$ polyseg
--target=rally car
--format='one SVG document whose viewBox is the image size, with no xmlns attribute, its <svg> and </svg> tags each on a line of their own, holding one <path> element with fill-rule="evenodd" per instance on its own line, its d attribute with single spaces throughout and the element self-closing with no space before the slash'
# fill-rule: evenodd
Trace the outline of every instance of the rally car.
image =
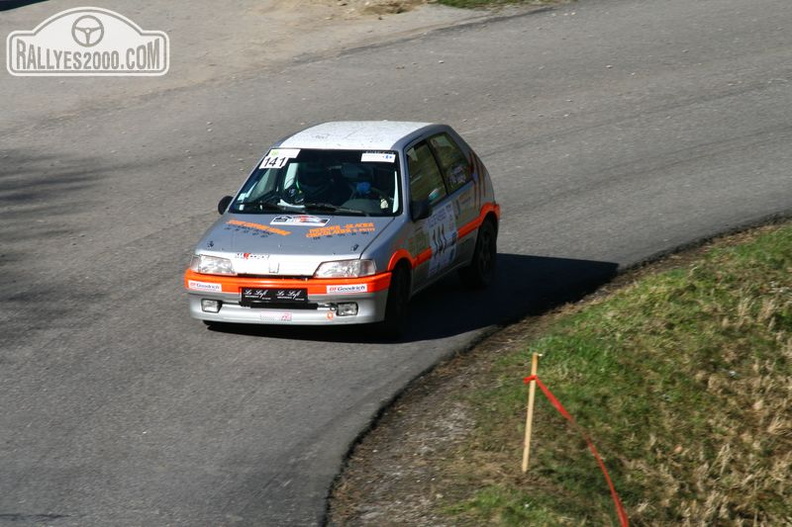
<svg viewBox="0 0 792 527">
<path fill-rule="evenodd" d="M 211 323 L 302 325 L 375 324 L 384 335 L 399 336 L 410 297 L 450 273 L 458 270 L 465 284 L 474 288 L 487 286 L 494 278 L 500 210 L 488 172 L 478 156 L 449 125 L 415 122 L 359 121 L 351 122 L 330 122 L 313 126 L 281 140 L 265 153 L 235 196 L 224 196 L 217 205 L 220 216 L 199 242 L 184 277 L 192 317 Z"/>
</svg>

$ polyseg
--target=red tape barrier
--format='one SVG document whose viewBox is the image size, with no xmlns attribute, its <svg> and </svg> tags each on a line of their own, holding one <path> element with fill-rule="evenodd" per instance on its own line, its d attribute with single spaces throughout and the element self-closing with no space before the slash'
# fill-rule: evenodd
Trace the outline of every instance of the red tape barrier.
<svg viewBox="0 0 792 527">
<path fill-rule="evenodd" d="M 588 435 L 575 421 L 571 414 L 566 410 L 560 402 L 535 374 L 524 379 L 525 384 L 535 381 L 550 402 L 557 410 L 564 417 L 579 431 L 586 441 L 600 468 L 603 473 L 610 490 L 612 498 L 614 502 L 621 526 L 628 527 L 628 518 L 605 466 L 596 448 Z"/>
</svg>

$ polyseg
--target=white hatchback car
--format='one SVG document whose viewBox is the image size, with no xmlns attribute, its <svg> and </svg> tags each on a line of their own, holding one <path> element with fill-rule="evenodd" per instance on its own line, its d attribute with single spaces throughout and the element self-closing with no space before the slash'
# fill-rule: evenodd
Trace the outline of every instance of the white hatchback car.
<svg viewBox="0 0 792 527">
<path fill-rule="evenodd" d="M 473 288 L 487 286 L 494 277 L 500 211 L 488 173 L 481 160 L 449 125 L 413 122 L 365 121 L 361 122 L 331 122 L 310 127 L 278 142 L 264 155 L 236 195 L 224 197 L 217 206 L 221 216 L 199 241 L 184 279 L 192 317 L 211 323 L 232 323 L 296 325 L 332 325 L 378 323 L 383 334 L 395 337 L 400 333 L 410 297 L 451 272 L 459 270 L 465 283 Z"/>
</svg>

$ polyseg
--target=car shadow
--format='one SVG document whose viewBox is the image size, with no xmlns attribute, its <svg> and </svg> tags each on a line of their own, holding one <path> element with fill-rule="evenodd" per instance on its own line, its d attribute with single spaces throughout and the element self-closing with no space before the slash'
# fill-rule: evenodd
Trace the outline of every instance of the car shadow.
<svg viewBox="0 0 792 527">
<path fill-rule="evenodd" d="M 409 330 L 405 337 L 412 340 L 426 340 L 446 337 L 494 325 L 502 325 L 515 322 L 527 316 L 537 316 L 566 303 L 579 300 L 613 279 L 618 274 L 618 264 L 610 262 L 510 254 L 499 254 L 497 260 L 498 270 L 497 279 L 487 289 L 469 291 L 459 277 L 451 277 L 413 299 Z"/>
<path fill-rule="evenodd" d="M 527 316 L 540 315 L 559 305 L 579 300 L 614 278 L 618 271 L 618 264 L 610 262 L 510 254 L 499 254 L 497 260 L 498 271 L 496 280 L 488 288 L 480 290 L 468 290 L 457 275 L 450 276 L 414 297 L 410 304 L 405 333 L 397 342 L 409 342 L 439 339 L 478 330 L 486 327 L 509 324 Z M 209 328 L 215 331 L 288 339 L 358 343 L 385 342 L 370 327 L 352 326 L 327 328 L 313 327 L 232 325 Z"/>
</svg>

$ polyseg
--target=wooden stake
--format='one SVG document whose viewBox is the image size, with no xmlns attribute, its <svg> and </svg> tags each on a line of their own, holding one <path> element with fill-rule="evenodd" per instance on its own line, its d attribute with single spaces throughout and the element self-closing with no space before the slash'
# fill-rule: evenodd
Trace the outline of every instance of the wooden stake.
<svg viewBox="0 0 792 527">
<path fill-rule="evenodd" d="M 535 399 L 536 381 L 532 379 L 529 384 L 529 393 L 527 411 L 525 431 L 524 450 L 522 464 L 522 472 L 526 473 L 528 469 L 530 454 L 530 446 L 532 431 L 532 425 Z M 533 353 L 531 371 L 531 376 L 537 376 L 539 353 Z"/>
</svg>

